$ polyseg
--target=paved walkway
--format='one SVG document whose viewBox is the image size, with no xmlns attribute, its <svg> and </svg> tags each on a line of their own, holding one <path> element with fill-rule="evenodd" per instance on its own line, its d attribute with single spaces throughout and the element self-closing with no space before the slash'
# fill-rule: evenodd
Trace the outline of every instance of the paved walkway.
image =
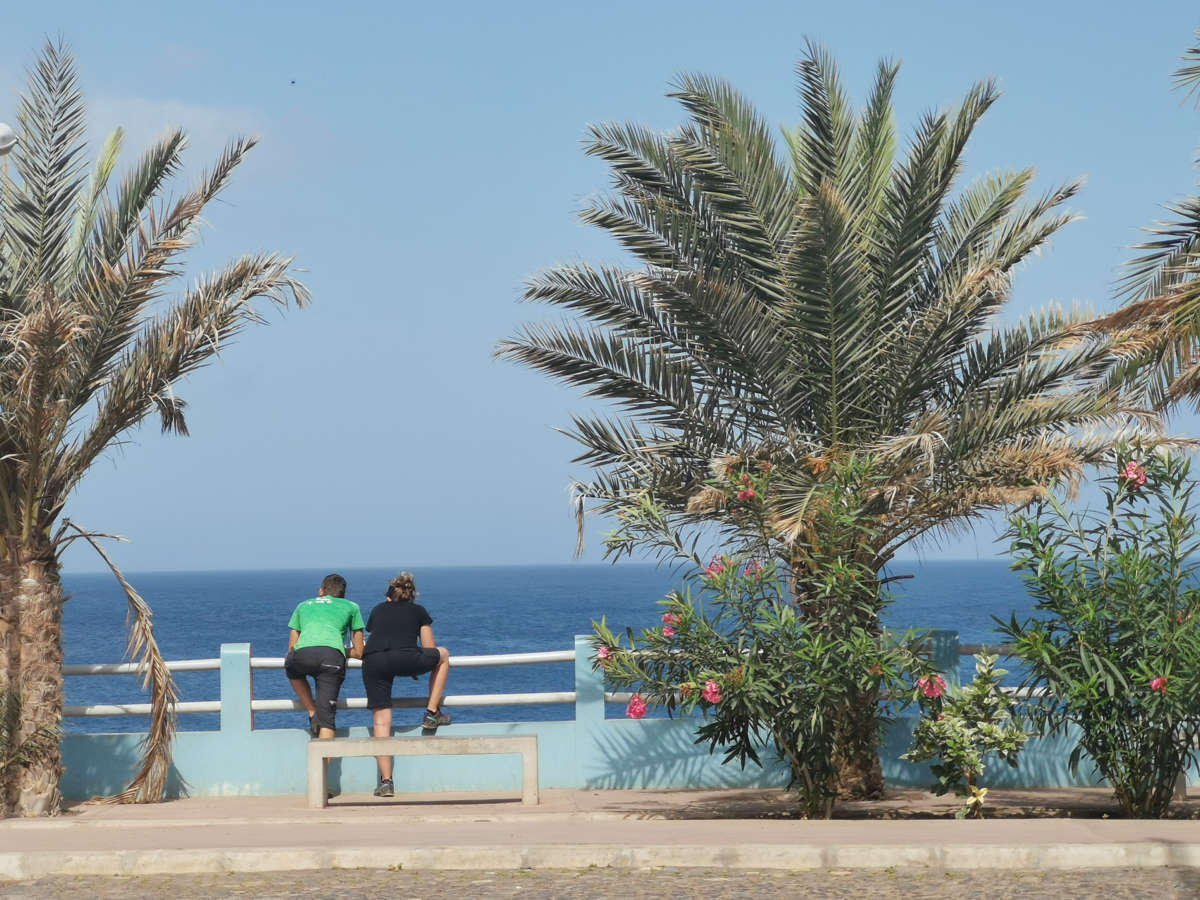
<svg viewBox="0 0 1200 900">
<path fill-rule="evenodd" d="M 324 810 L 308 810 L 303 797 L 195 798 L 145 806 L 78 805 L 57 819 L 0 821 L 0 882 L 46 878 L 65 886 L 73 876 L 210 876 L 242 873 L 287 872 L 301 887 L 331 869 L 364 869 L 397 872 L 460 870 L 509 874 L 522 870 L 573 870 L 577 875 L 591 867 L 607 869 L 606 878 L 665 867 L 686 882 L 738 872 L 769 880 L 782 872 L 842 872 L 886 878 L 886 872 L 951 873 L 985 869 L 1022 873 L 1083 872 L 1170 867 L 1194 886 L 1200 882 L 1200 801 L 1182 803 L 1176 820 L 1128 821 L 1102 817 L 1112 809 L 1103 792 L 992 792 L 988 799 L 998 817 L 984 822 L 944 819 L 956 802 L 916 792 L 901 792 L 882 804 L 848 804 L 843 818 L 829 822 L 795 820 L 793 803 L 778 791 L 724 791 L 543 791 L 540 806 L 487 797 L 410 796 L 386 801 L 367 796 L 338 797 Z M 1014 818 L 1017 813 L 1063 808 L 1071 818 Z M 656 888 L 646 896 L 671 896 Z M 61 887 L 64 896 L 82 888 Z"/>
</svg>

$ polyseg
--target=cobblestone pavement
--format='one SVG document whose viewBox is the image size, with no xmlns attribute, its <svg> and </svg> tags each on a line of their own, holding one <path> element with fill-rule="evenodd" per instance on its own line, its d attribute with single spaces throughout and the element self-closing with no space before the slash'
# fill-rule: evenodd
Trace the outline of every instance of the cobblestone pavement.
<svg viewBox="0 0 1200 900">
<path fill-rule="evenodd" d="M 186 875 L 123 877 L 56 877 L 21 883 L 0 883 L 0 897 L 11 898 L 170 898 L 176 900 L 216 897 L 378 897 L 435 898 L 455 895 L 484 898 L 621 898 L 723 900 L 766 897 L 857 898 L 991 898 L 1191 898 L 1200 896 L 1200 870 L 1165 869 L 1114 869 L 1047 872 L 938 872 L 909 870 L 800 872 L 682 869 L 635 871 L 621 869 L 482 871 L 407 871 L 348 870 L 222 875 Z"/>
</svg>

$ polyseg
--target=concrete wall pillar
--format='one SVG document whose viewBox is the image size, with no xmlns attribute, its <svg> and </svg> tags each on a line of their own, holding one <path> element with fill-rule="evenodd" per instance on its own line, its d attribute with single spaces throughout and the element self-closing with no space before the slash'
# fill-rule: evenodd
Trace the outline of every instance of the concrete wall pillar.
<svg viewBox="0 0 1200 900">
<path fill-rule="evenodd" d="M 603 727 L 605 718 L 604 685 L 601 673 L 592 669 L 594 652 L 591 635 L 575 635 L 575 688 L 576 692 L 575 719 L 578 727 L 589 728 Z"/>
<path fill-rule="evenodd" d="M 936 670 L 940 672 L 949 687 L 956 687 L 960 685 L 960 668 L 959 634 L 955 631 L 939 629 L 935 629 L 928 632 L 928 640 L 930 652 L 930 659 Z"/>
<path fill-rule="evenodd" d="M 251 645 L 247 643 L 221 644 L 220 651 L 220 698 L 221 702 L 220 729 L 222 733 L 248 733 L 253 730 L 253 714 L 251 706 L 253 695 L 251 660 Z"/>
</svg>

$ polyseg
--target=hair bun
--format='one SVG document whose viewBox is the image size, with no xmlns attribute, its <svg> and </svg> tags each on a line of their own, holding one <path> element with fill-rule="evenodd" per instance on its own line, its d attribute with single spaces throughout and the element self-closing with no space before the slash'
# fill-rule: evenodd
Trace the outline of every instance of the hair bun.
<svg viewBox="0 0 1200 900">
<path fill-rule="evenodd" d="M 416 598 L 415 580 L 409 572 L 403 572 L 390 580 L 387 592 L 388 598 L 406 601 L 412 601 Z"/>
</svg>

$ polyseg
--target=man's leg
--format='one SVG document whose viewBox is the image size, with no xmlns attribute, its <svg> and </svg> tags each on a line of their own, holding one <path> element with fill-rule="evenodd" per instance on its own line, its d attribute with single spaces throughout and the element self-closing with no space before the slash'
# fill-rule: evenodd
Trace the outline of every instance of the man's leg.
<svg viewBox="0 0 1200 900">
<path fill-rule="evenodd" d="M 337 700 L 346 671 L 345 657 L 337 650 L 330 648 L 324 655 L 316 676 L 315 717 L 320 728 L 318 736 L 322 739 L 331 739 L 335 736 L 334 732 Z"/>
<path fill-rule="evenodd" d="M 314 716 L 316 708 L 314 699 L 307 678 L 301 678 L 299 679 L 289 679 L 291 685 L 300 702 L 310 717 Z"/>
</svg>

